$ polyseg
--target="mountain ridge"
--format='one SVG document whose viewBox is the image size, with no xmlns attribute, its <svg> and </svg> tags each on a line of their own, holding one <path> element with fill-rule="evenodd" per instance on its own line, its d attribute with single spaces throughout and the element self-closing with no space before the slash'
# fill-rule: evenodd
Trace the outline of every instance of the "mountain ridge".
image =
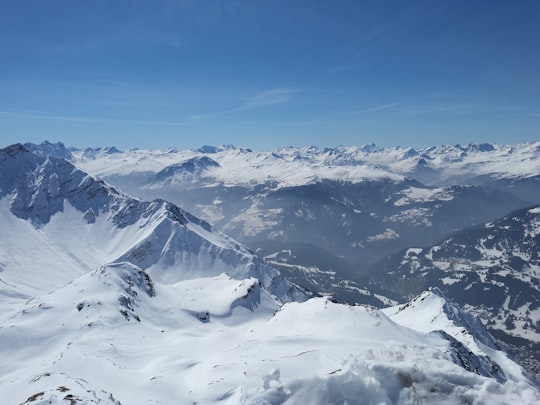
<svg viewBox="0 0 540 405">
<path fill-rule="evenodd" d="M 428 285 L 442 289 L 469 311 L 481 317 L 493 333 L 498 332 L 497 336 L 511 348 L 511 353 L 529 365 L 530 370 L 538 375 L 539 371 L 540 345 L 540 258 L 538 254 L 540 242 L 540 206 L 536 205 L 515 211 L 498 220 L 462 230 L 428 247 L 409 248 L 389 257 L 374 267 L 372 282 L 382 288 L 381 295 L 386 293 L 395 298 L 396 294 L 403 297 L 418 293 Z M 516 344 L 513 337 L 526 339 L 528 351 L 522 352 L 523 344 Z"/>
<path fill-rule="evenodd" d="M 206 260 L 212 269 L 219 264 L 224 269 L 230 268 L 233 276 L 251 273 L 259 275 L 266 288 L 276 288 L 282 300 L 287 298 L 288 290 L 299 299 L 303 294 L 283 279 L 278 272 L 259 262 L 251 252 L 225 235 L 212 229 L 209 224 L 184 211 L 175 205 L 159 199 L 148 203 L 131 197 L 75 168 L 72 164 L 63 159 L 51 157 L 42 157 L 32 154 L 20 144 L 0 150 L 1 198 L 8 197 L 9 210 L 18 218 L 29 221 L 50 237 L 54 234 L 60 239 L 62 230 L 56 223 L 60 219 L 50 222 L 57 215 L 66 214 L 83 229 L 106 227 L 114 240 L 122 239 L 119 257 L 114 257 L 114 252 L 109 253 L 109 261 L 131 261 L 135 264 L 152 265 L 156 272 L 165 271 L 167 267 L 175 267 L 177 261 L 192 260 L 185 265 L 188 273 L 191 265 L 195 274 L 205 270 L 201 266 Z M 163 256 L 172 241 L 179 232 L 197 248 L 194 252 L 178 256 Z M 88 231 L 72 239 L 85 237 L 88 244 L 96 244 L 95 250 L 108 249 Z M 80 253 L 67 250 L 68 256 L 76 256 Z M 82 255 L 78 262 L 84 262 L 83 257 L 89 255 Z M 194 262 L 190 257 L 199 257 Z"/>
<path fill-rule="evenodd" d="M 144 201 L 133 198 L 83 172 L 62 158 L 40 157 L 18 146 L 0 150 L 0 218 L 5 230 L 0 236 L 0 277 L 2 281 L 0 323 L 0 393 L 12 403 L 101 403 L 105 404 L 158 403 L 353 403 L 452 403 L 467 401 L 537 403 L 540 399 L 540 391 L 528 374 L 499 350 L 480 347 L 472 356 L 475 324 L 468 322 L 470 341 L 446 328 L 409 328 L 411 319 L 418 318 L 415 311 L 400 325 L 375 308 L 339 304 L 326 297 L 312 298 L 231 238 L 165 200 Z M 488 369 L 496 364 L 501 373 Z"/>
</svg>

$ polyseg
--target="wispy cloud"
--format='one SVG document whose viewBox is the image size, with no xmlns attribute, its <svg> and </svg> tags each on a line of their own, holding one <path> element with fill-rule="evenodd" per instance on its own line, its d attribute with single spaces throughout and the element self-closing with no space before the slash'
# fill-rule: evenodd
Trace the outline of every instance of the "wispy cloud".
<svg viewBox="0 0 540 405">
<path fill-rule="evenodd" d="M 28 119 L 49 120 L 64 121 L 79 122 L 94 123 L 100 121 L 93 118 L 72 116 L 58 115 L 45 112 L 35 111 L 29 111 L 9 110 L 7 111 L 0 111 L 0 117 L 4 116 L 3 117 L 19 119 Z"/>
<path fill-rule="evenodd" d="M 293 88 L 276 88 L 259 93 L 251 97 L 241 104 L 236 107 L 212 113 L 193 116 L 192 119 L 197 121 L 220 116 L 227 115 L 249 110 L 287 103 L 294 96 L 302 91 L 301 89 Z"/>
<path fill-rule="evenodd" d="M 266 91 L 265 91 L 254 96 L 245 102 L 240 108 L 243 109 L 249 109 L 273 105 L 277 104 L 281 104 L 287 102 L 292 97 L 301 91 L 300 89 L 290 88 L 278 88 Z"/>
<path fill-rule="evenodd" d="M 462 105 L 450 105 L 446 106 L 426 106 L 424 107 L 420 106 L 415 108 L 411 108 L 404 111 L 409 114 L 422 114 L 445 113 L 466 114 L 470 114 L 470 106 Z"/>
<path fill-rule="evenodd" d="M 364 109 L 356 110 L 343 113 L 345 115 L 353 115 L 366 114 L 374 112 L 378 112 L 391 109 L 401 104 L 402 103 L 396 102 L 392 102 L 394 103 L 389 103 L 375 106 Z"/>
<path fill-rule="evenodd" d="M 39 120 L 65 121 L 70 122 L 88 123 L 92 124 L 109 123 L 131 124 L 142 125 L 171 126 L 189 125 L 189 123 L 180 121 L 147 120 L 118 119 L 112 118 L 86 117 L 72 116 L 58 115 L 46 112 L 32 111 L 4 111 L 0 111 L 0 119 L 3 117 L 16 119 Z"/>
<path fill-rule="evenodd" d="M 359 113 L 366 113 L 382 111 L 390 109 L 399 105 L 401 104 L 398 102 L 393 102 L 395 103 L 390 103 L 381 105 L 366 109 L 358 111 L 356 112 Z"/>
</svg>

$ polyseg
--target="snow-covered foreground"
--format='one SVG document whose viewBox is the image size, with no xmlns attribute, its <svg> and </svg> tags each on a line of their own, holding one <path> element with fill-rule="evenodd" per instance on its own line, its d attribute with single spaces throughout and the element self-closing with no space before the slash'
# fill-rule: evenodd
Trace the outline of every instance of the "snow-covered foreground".
<svg viewBox="0 0 540 405">
<path fill-rule="evenodd" d="M 2 315 L 0 334 L 0 389 L 4 404 L 35 403 L 61 403 L 70 397 L 77 403 L 167 404 L 175 403 L 274 404 L 403 404 L 510 403 L 531 404 L 540 402 L 540 393 L 505 355 L 476 340 L 463 328 L 456 327 L 443 310 L 444 300 L 433 292 L 424 294 L 425 305 L 418 304 L 396 323 L 378 310 L 335 304 L 325 298 L 315 298 L 302 303 L 281 304 L 260 287 L 257 279 L 235 280 L 226 275 L 182 281 L 171 285 L 155 284 L 138 268 L 126 262 L 99 268 L 50 294 L 35 298 L 17 310 Z M 436 312 L 447 324 L 415 323 L 416 330 L 401 326 L 426 311 Z M 429 332 L 442 326 L 447 332 Z"/>
<path fill-rule="evenodd" d="M 80 171 L 62 159 L 35 157 L 19 145 L 0 150 L 0 359 L 0 403 L 5 404 L 213 404 L 404 404 L 507 403 L 534 404 L 540 402 L 540 389 L 498 346 L 479 322 L 446 300 L 438 290 L 427 292 L 409 304 L 380 311 L 362 306 L 339 305 L 326 298 L 307 299 L 307 295 L 232 239 L 175 206 L 161 200 L 145 202 L 131 198 Z"/>
</svg>

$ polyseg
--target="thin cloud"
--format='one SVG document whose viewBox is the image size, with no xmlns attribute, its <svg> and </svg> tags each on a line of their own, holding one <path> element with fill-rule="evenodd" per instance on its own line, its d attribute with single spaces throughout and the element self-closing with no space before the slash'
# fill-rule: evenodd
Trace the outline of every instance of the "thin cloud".
<svg viewBox="0 0 540 405">
<path fill-rule="evenodd" d="M 172 126 L 189 125 L 188 123 L 171 121 L 149 120 L 110 119 L 110 118 L 83 117 L 57 115 L 49 113 L 33 111 L 0 111 L 0 119 L 2 116 L 10 118 L 23 119 L 45 120 L 62 121 L 86 123 L 96 124 L 105 123 L 113 123 L 130 124 L 145 125 Z"/>
<path fill-rule="evenodd" d="M 132 120 L 112 119 L 106 119 L 102 122 L 121 123 L 129 124 L 146 125 L 169 126 L 179 126 L 190 125 L 186 122 L 176 121 L 165 121 L 143 120 Z"/>
<path fill-rule="evenodd" d="M 444 106 L 424 107 L 414 108 L 406 110 L 405 112 L 412 115 L 417 114 L 422 114 L 445 113 L 466 114 L 470 114 L 470 106 L 457 105 L 455 106 Z"/>
<path fill-rule="evenodd" d="M 292 97 L 302 91 L 301 89 L 291 88 L 276 88 L 259 93 L 253 96 L 237 107 L 212 113 L 193 116 L 192 119 L 198 121 L 219 116 L 227 115 L 249 110 L 287 103 Z"/>
<path fill-rule="evenodd" d="M 454 114 L 470 114 L 475 107 L 474 105 L 466 105 L 462 104 L 456 105 L 428 105 L 422 104 L 416 105 L 410 102 L 395 102 L 379 105 L 360 110 L 356 110 L 342 113 L 344 115 L 352 116 L 357 115 L 369 115 L 370 113 L 374 113 L 386 111 L 392 111 L 393 114 L 402 115 Z"/>
<path fill-rule="evenodd" d="M 353 115 L 366 114 L 374 112 L 378 112 L 390 109 L 392 109 L 397 106 L 401 104 L 402 103 L 396 102 L 392 103 L 389 103 L 368 108 L 344 113 L 346 115 Z"/>
<path fill-rule="evenodd" d="M 44 120 L 68 121 L 75 122 L 79 122 L 94 123 L 100 121 L 93 118 L 82 117 L 70 116 L 57 115 L 44 112 L 30 111 L 0 111 L 0 116 L 11 118 L 33 119 Z"/>
<path fill-rule="evenodd" d="M 260 93 L 251 98 L 245 103 L 241 107 L 241 109 L 248 109 L 261 107 L 284 103 L 288 101 L 291 97 L 300 92 L 302 90 L 291 88 L 277 88 Z"/>
<path fill-rule="evenodd" d="M 370 108 L 363 110 L 358 111 L 358 113 L 365 113 L 382 111 L 390 109 L 399 105 L 401 104 L 398 102 L 393 102 L 395 103 L 390 103 Z"/>
</svg>

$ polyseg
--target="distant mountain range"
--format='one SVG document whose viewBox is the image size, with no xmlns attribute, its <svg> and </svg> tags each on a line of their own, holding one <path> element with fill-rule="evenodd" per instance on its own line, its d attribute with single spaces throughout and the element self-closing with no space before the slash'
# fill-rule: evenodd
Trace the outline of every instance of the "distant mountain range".
<svg viewBox="0 0 540 405">
<path fill-rule="evenodd" d="M 373 145 L 324 149 L 314 147 L 288 148 L 265 152 L 230 146 L 214 147 L 206 146 L 196 150 L 138 150 L 120 151 L 114 147 L 77 149 L 58 144 L 45 143 L 41 145 L 26 144 L 25 148 L 42 159 L 65 158 L 74 165 L 143 200 L 162 199 L 181 206 L 246 244 L 270 265 L 300 286 L 317 294 L 328 295 L 341 302 L 370 304 L 379 307 L 406 301 L 430 287 L 437 287 L 471 313 L 479 315 L 487 326 L 532 373 L 539 373 L 540 361 L 536 336 L 540 317 L 536 310 L 538 291 L 538 270 L 534 255 L 519 254 L 525 235 L 516 228 L 513 232 L 478 236 L 477 229 L 503 229 L 514 224 L 501 222 L 510 212 L 527 213 L 540 201 L 540 143 L 525 143 L 507 146 L 491 145 L 443 146 L 419 149 L 405 148 L 381 148 Z M 478 247 L 490 245 L 482 240 L 500 240 L 508 238 L 501 246 L 509 246 L 502 256 L 511 258 L 495 267 L 488 265 L 493 257 L 477 259 Z M 431 261 L 424 253 L 462 236 L 463 251 L 445 251 L 444 259 Z M 534 214 L 524 214 L 518 228 L 534 228 Z M 18 215 L 36 222 L 30 211 Z M 283 297 L 292 298 L 289 286 Z"/>
</svg>

